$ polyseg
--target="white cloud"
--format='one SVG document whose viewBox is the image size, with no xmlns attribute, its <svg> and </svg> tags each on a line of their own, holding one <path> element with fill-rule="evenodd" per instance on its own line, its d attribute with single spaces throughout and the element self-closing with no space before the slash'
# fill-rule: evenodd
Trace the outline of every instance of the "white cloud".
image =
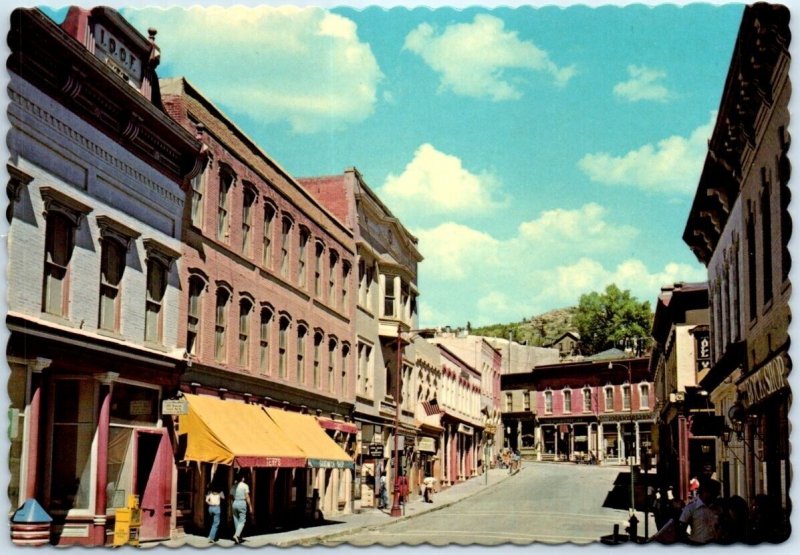
<svg viewBox="0 0 800 555">
<path fill-rule="evenodd" d="M 585 155 L 578 163 L 580 169 L 593 181 L 609 185 L 631 186 L 650 192 L 692 194 L 696 189 L 707 151 L 707 142 L 712 133 L 717 114 L 713 112 L 710 121 L 695 129 L 688 137 L 672 136 L 660 141 L 655 145 L 647 144 L 620 156 L 615 156 L 604 152 Z"/>
<path fill-rule="evenodd" d="M 474 174 L 465 169 L 458 157 L 440 152 L 427 142 L 419 147 L 411 160 L 400 175 L 389 174 L 379 194 L 386 199 L 388 204 L 399 208 L 398 212 L 425 214 L 442 214 L 453 213 L 474 214 L 485 213 L 497 208 L 500 204 L 492 198 L 492 193 L 497 187 L 497 180 L 493 175 L 486 173 Z"/>
<path fill-rule="evenodd" d="M 519 227 L 519 237 L 528 245 L 540 245 L 544 243 L 548 249 L 559 252 L 566 248 L 573 252 L 592 252 L 603 250 L 624 248 L 638 233 L 637 229 L 631 226 L 610 224 L 604 218 L 608 210 L 596 203 L 589 203 L 576 210 L 556 209 L 543 212 L 537 219 L 522 223 Z"/>
<path fill-rule="evenodd" d="M 660 81 L 666 78 L 666 72 L 641 66 L 632 65 L 627 68 L 630 80 L 616 84 L 613 90 L 615 95 L 632 102 L 646 100 L 664 102 L 668 100 L 672 95 L 670 92 Z"/>
<path fill-rule="evenodd" d="M 168 73 L 169 68 L 177 66 L 184 68 L 185 76 L 205 94 L 233 113 L 240 113 L 262 122 L 287 121 L 295 132 L 310 132 L 342 128 L 350 123 L 362 121 L 373 113 L 377 97 L 377 86 L 383 76 L 369 45 L 359 40 L 356 23 L 346 18 L 317 8 L 254 6 L 124 10 L 124 15 L 142 31 L 151 26 L 158 29 L 157 39 L 162 55 L 161 77 L 176 76 Z M 230 80 L 231 73 L 237 76 L 235 81 Z"/>
<path fill-rule="evenodd" d="M 414 231 L 419 240 L 419 249 L 426 261 L 426 272 L 433 276 L 438 280 L 463 280 L 473 276 L 476 268 L 480 268 L 483 264 L 496 265 L 494 253 L 496 253 L 501 243 L 489 235 L 460 224 L 448 222 L 428 230 Z"/>
<path fill-rule="evenodd" d="M 432 69 L 440 74 L 441 89 L 449 89 L 460 95 L 478 98 L 489 98 L 495 101 L 518 99 L 523 95 L 514 82 L 514 76 L 508 73 L 517 70 L 526 70 L 547 73 L 559 87 L 565 85 L 575 73 L 574 65 L 561 69 L 550 59 L 549 54 L 529 41 L 519 40 L 517 32 L 506 30 L 502 19 L 486 14 L 477 14 L 472 22 L 449 25 L 440 34 L 429 24 L 423 23 L 407 35 L 404 48 L 420 56 Z"/>
</svg>

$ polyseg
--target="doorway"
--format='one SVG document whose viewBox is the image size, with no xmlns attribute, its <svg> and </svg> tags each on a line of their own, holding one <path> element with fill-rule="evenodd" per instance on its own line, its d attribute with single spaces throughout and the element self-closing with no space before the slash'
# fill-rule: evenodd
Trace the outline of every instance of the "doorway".
<svg viewBox="0 0 800 555">
<path fill-rule="evenodd" d="M 136 433 L 135 474 L 135 492 L 139 497 L 139 504 L 141 511 L 141 519 L 140 540 L 144 541 L 169 538 L 170 532 L 172 468 L 170 446 L 168 438 L 164 430 L 148 431 L 138 429 Z"/>
</svg>

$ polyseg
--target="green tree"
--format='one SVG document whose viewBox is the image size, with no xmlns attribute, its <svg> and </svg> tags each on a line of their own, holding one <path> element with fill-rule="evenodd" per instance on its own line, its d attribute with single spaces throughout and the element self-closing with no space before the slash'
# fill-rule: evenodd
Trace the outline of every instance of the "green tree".
<svg viewBox="0 0 800 555">
<path fill-rule="evenodd" d="M 653 315 L 648 301 L 641 302 L 630 294 L 630 290 L 621 290 L 615 284 L 611 284 L 602 292 L 592 292 L 581 296 L 574 316 L 573 323 L 580 335 L 584 354 L 589 355 L 617 346 L 626 338 L 649 338 Z"/>
</svg>

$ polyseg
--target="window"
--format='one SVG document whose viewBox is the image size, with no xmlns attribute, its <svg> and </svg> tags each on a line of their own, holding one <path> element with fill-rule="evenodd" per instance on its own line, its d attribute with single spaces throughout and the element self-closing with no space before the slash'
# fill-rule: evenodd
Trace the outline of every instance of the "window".
<svg viewBox="0 0 800 555">
<path fill-rule="evenodd" d="M 273 228 L 273 223 L 276 213 L 276 208 L 270 203 L 266 201 L 264 212 L 263 234 L 262 243 L 262 251 L 263 265 L 268 268 L 272 268 L 273 262 L 272 242 Z"/>
<path fill-rule="evenodd" d="M 583 400 L 583 412 L 592 412 L 592 407 L 591 388 L 585 388 L 582 390 Z"/>
<path fill-rule="evenodd" d="M 90 461 L 95 428 L 94 421 L 94 382 L 89 380 L 65 379 L 53 380 L 52 402 L 53 418 L 51 443 L 52 463 L 52 470 L 49 482 L 50 498 L 50 511 L 66 511 L 70 509 L 88 509 L 90 505 L 91 482 L 93 478 Z"/>
<path fill-rule="evenodd" d="M 288 329 L 290 325 L 290 320 L 284 316 L 279 320 L 279 342 L 278 346 L 279 352 L 279 359 L 278 374 L 280 378 L 286 378 L 287 337 Z"/>
<path fill-rule="evenodd" d="M 351 264 L 347 261 L 343 261 L 342 266 L 342 285 L 341 289 L 342 311 L 345 315 L 349 314 L 349 284 L 351 269 Z"/>
<path fill-rule="evenodd" d="M 304 288 L 306 284 L 306 271 L 307 249 L 307 245 L 310 238 L 310 231 L 306 228 L 301 226 L 300 231 L 298 258 L 298 283 Z"/>
<path fill-rule="evenodd" d="M 201 230 L 203 223 L 203 201 L 205 185 L 205 169 L 193 177 L 191 181 L 192 196 L 191 203 L 191 219 L 192 225 Z"/>
<path fill-rule="evenodd" d="M 523 410 L 526 411 L 530 411 L 531 407 L 530 406 L 530 391 L 525 391 L 523 397 Z"/>
<path fill-rule="evenodd" d="M 410 295 L 409 292 L 409 284 L 403 280 L 401 280 L 401 288 L 400 292 L 401 296 L 400 301 L 400 309 L 398 314 L 401 318 L 405 317 L 405 312 L 408 305 Z"/>
<path fill-rule="evenodd" d="M 604 387 L 605 404 L 605 411 L 612 411 L 614 402 L 614 392 L 613 387 Z"/>
<path fill-rule="evenodd" d="M 160 343 L 163 341 L 162 324 L 162 311 L 167 282 L 167 269 L 162 261 L 156 258 L 149 258 L 147 262 L 147 286 L 146 305 L 145 328 L 145 341 L 156 343 Z"/>
<path fill-rule="evenodd" d="M 104 237 L 101 243 L 101 264 L 100 281 L 99 320 L 98 327 L 103 330 L 115 332 L 119 330 L 119 322 L 121 298 L 121 282 L 125 267 L 125 260 L 128 246 L 110 237 Z"/>
<path fill-rule="evenodd" d="M 357 347 L 358 361 L 358 383 L 359 393 L 367 394 L 368 395 L 372 387 L 371 380 L 372 346 L 359 342 Z"/>
<path fill-rule="evenodd" d="M 272 327 L 272 309 L 266 306 L 261 309 L 261 316 L 259 330 L 258 357 L 258 366 L 262 374 L 269 374 L 269 338 Z"/>
<path fill-rule="evenodd" d="M 341 351 L 342 360 L 341 373 L 341 382 L 340 393 L 342 398 L 346 398 L 348 392 L 347 383 L 347 375 L 349 359 L 350 345 L 347 343 L 343 343 Z"/>
<path fill-rule="evenodd" d="M 297 329 L 297 363 L 296 372 L 297 382 L 304 385 L 306 380 L 305 365 L 306 339 L 308 328 L 302 324 L 298 324 Z"/>
<path fill-rule="evenodd" d="M 508 412 L 512 412 L 513 402 L 513 400 L 512 393 L 506 393 L 505 398 L 505 411 Z"/>
<path fill-rule="evenodd" d="M 281 254 L 281 273 L 284 277 L 288 275 L 289 267 L 290 239 L 291 230 L 293 225 L 291 219 L 285 216 L 282 220 Z"/>
<path fill-rule="evenodd" d="M 545 407 L 545 413 L 550 415 L 553 411 L 553 396 L 552 391 L 545 391 L 544 395 Z"/>
<path fill-rule="evenodd" d="M 63 213 L 53 211 L 48 213 L 47 218 L 45 268 L 43 299 L 43 312 L 59 316 L 66 316 L 68 285 L 68 268 L 74 246 L 74 225 Z"/>
<path fill-rule="evenodd" d="M 395 281 L 394 276 L 386 275 L 385 278 L 384 312 L 384 316 L 395 316 Z"/>
<path fill-rule="evenodd" d="M 640 384 L 639 388 L 640 392 L 640 409 L 645 409 L 643 410 L 649 409 L 649 384 Z"/>
<path fill-rule="evenodd" d="M 239 307 L 239 365 L 245 367 L 249 367 L 249 319 L 253 304 L 249 299 L 245 298 L 240 300 Z"/>
<path fill-rule="evenodd" d="M 366 265 L 365 261 L 362 258 L 358 263 L 358 302 L 360 306 L 366 307 L 367 301 L 366 293 L 367 291 L 366 276 L 367 278 Z"/>
<path fill-rule="evenodd" d="M 199 332 L 201 308 L 201 295 L 205 287 L 203 280 L 197 276 L 192 276 L 189 280 L 187 326 L 187 332 L 186 349 L 188 354 L 197 355 L 198 344 L 197 339 Z"/>
<path fill-rule="evenodd" d="M 243 194 L 242 223 L 242 253 L 246 256 L 251 256 L 252 215 L 253 207 L 257 197 L 256 192 L 250 187 L 245 187 Z"/>
<path fill-rule="evenodd" d="M 328 270 L 328 303 L 334 307 L 336 304 L 336 275 L 337 269 L 336 267 L 339 262 L 339 254 L 334 250 L 330 250 L 330 267 Z"/>
<path fill-rule="evenodd" d="M 629 384 L 623 384 L 622 387 L 623 403 L 622 408 L 625 412 L 631 410 L 631 388 Z"/>
<path fill-rule="evenodd" d="M 335 365 L 337 354 L 336 355 L 337 346 L 337 340 L 333 337 L 328 340 L 328 392 L 334 392 L 335 382 Z"/>
<path fill-rule="evenodd" d="M 564 400 L 564 412 L 567 413 L 571 413 L 572 409 L 571 396 L 571 390 L 566 390 L 563 392 Z"/>
<path fill-rule="evenodd" d="M 321 295 L 321 285 L 322 263 L 322 259 L 324 251 L 324 245 L 318 241 L 315 246 L 315 283 L 314 288 L 316 297 Z"/>
<path fill-rule="evenodd" d="M 322 344 L 324 338 L 322 332 L 317 331 L 314 336 L 313 381 L 314 387 L 318 389 L 321 388 L 321 359 L 320 361 Z"/>
<path fill-rule="evenodd" d="M 217 238 L 223 241 L 227 241 L 229 236 L 229 212 L 230 190 L 234 182 L 234 176 L 228 169 L 221 169 L 220 174 L 218 205 Z"/>
<path fill-rule="evenodd" d="M 215 347 L 214 356 L 216 361 L 223 362 L 226 360 L 226 340 L 225 336 L 227 321 L 227 306 L 231 295 L 229 291 L 221 287 L 217 289 L 216 300 L 215 329 Z"/>
<path fill-rule="evenodd" d="M 748 217 L 746 226 L 747 240 L 748 285 L 749 303 L 749 317 L 750 321 L 754 320 L 757 315 L 757 287 L 756 264 L 756 256 L 755 247 L 756 243 L 755 234 L 755 224 L 752 212 Z"/>
<path fill-rule="evenodd" d="M 773 268 L 772 253 L 772 233 L 771 210 L 770 187 L 770 180 L 766 168 L 762 168 L 761 172 L 762 178 L 761 207 L 762 229 L 762 246 L 763 300 L 766 305 L 773 298 L 773 276 L 772 272 Z"/>
</svg>

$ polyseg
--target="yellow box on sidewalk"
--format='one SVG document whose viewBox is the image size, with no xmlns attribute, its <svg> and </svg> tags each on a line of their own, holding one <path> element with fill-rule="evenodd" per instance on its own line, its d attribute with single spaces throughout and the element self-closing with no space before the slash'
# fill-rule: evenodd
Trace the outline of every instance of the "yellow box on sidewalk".
<svg viewBox="0 0 800 555">
<path fill-rule="evenodd" d="M 139 506 L 139 500 L 137 495 L 129 495 L 127 507 L 116 509 L 115 514 L 115 525 L 113 546 L 132 545 L 139 546 L 139 535 L 141 524 L 141 512 Z"/>
</svg>

